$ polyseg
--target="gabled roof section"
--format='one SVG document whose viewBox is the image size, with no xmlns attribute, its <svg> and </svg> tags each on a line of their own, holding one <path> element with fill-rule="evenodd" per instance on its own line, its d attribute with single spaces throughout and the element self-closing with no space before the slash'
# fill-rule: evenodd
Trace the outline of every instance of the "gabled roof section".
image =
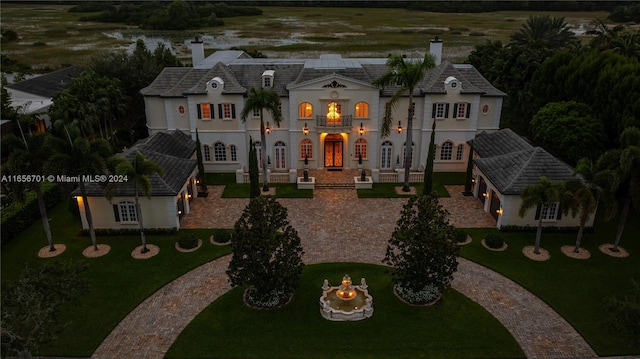
<svg viewBox="0 0 640 359">
<path fill-rule="evenodd" d="M 206 74 L 203 76 L 199 76 L 198 80 L 196 73 L 193 80 L 196 81 L 195 85 L 184 92 L 186 94 L 206 94 L 206 84 L 215 77 L 221 78 L 224 82 L 224 87 L 222 91 L 223 94 L 243 94 L 247 92 L 247 88 L 243 87 L 236 78 L 234 73 L 225 65 L 219 62 L 211 70 L 206 70 Z M 205 71 L 203 70 L 193 70 L 196 71 Z M 193 81 L 189 81 L 191 84 Z"/>
<path fill-rule="evenodd" d="M 293 82 L 286 87 L 289 90 L 316 83 L 320 83 L 325 85 L 341 87 L 341 81 L 354 82 L 364 87 L 375 88 L 372 84 L 370 80 L 362 80 L 362 78 L 368 78 L 368 74 L 362 69 L 358 69 L 357 71 L 346 71 L 324 70 L 313 70 L 314 74 L 311 76 L 308 74 L 306 69 L 301 72 L 299 77 Z M 338 79 L 335 84 L 331 84 L 330 81 Z M 310 77 L 304 81 L 300 79 Z M 345 74 L 354 75 L 356 76 L 346 76 Z"/>
<path fill-rule="evenodd" d="M 215 77 L 221 77 L 225 83 L 223 93 L 245 93 L 246 89 L 238 82 L 233 73 L 230 69 L 221 63 L 217 63 L 212 69 L 197 69 L 186 67 L 171 67 L 165 68 L 151 84 L 140 91 L 143 96 L 176 97 L 184 97 L 191 94 L 206 94 L 206 83 Z"/>
<path fill-rule="evenodd" d="M 459 78 L 457 78 L 463 82 L 463 91 L 465 82 L 473 84 L 478 89 L 483 92 L 483 96 L 490 96 L 507 97 L 506 93 L 503 92 L 494 87 L 487 79 L 482 76 L 476 68 L 469 64 L 457 64 L 453 66 L 458 72 L 466 81 Z"/>
<path fill-rule="evenodd" d="M 572 168 L 563 162 L 551 155 L 543 149 L 538 147 L 528 149 L 487 158 L 480 158 L 474 160 L 475 165 L 484 173 L 487 178 L 496 188 L 501 193 L 505 195 L 520 195 L 527 186 L 538 183 L 543 176 L 555 182 L 563 182 L 574 177 Z"/>
<path fill-rule="evenodd" d="M 262 75 L 265 71 L 272 70 L 274 71 L 273 83 L 271 89 L 276 92 L 279 96 L 284 97 L 288 96 L 288 92 L 286 88 L 289 83 L 294 81 L 302 69 L 303 63 L 294 64 L 290 63 L 270 63 L 261 61 L 255 64 L 244 62 L 229 64 L 229 68 L 233 73 L 238 82 L 245 88 L 255 87 L 257 89 L 262 88 Z"/>
<path fill-rule="evenodd" d="M 460 93 L 465 94 L 484 94 L 485 92 L 476 86 L 476 84 L 465 76 L 453 65 L 449 61 L 444 61 L 435 68 L 428 72 L 420 86 L 421 90 L 425 93 L 446 94 L 445 85 L 445 80 L 450 77 L 455 77 L 458 81 L 462 83 L 462 89 Z"/>
<path fill-rule="evenodd" d="M 506 128 L 496 132 L 490 133 L 483 132 L 477 135 L 473 141 L 473 150 L 482 158 L 492 157 L 533 148 L 525 139 L 518 135 L 510 129 Z"/>
<path fill-rule="evenodd" d="M 75 66 L 71 66 L 66 68 L 16 83 L 7 85 L 6 88 L 7 88 L 47 98 L 52 98 L 64 90 L 72 82 L 73 78 L 80 74 L 81 70 Z"/>
<path fill-rule="evenodd" d="M 178 130 L 171 133 L 158 133 L 137 142 L 130 148 L 120 155 L 131 161 L 138 154 L 143 154 L 147 160 L 151 160 L 160 166 L 163 170 L 163 176 L 155 175 L 149 176 L 152 188 L 151 196 L 174 196 L 178 194 L 196 167 L 196 159 L 191 159 L 196 149 L 196 143 L 187 135 Z M 86 183 L 86 187 L 88 196 L 105 196 L 105 183 Z M 113 197 L 132 196 L 136 193 L 133 182 L 116 188 L 113 193 Z M 79 194 L 79 190 L 75 190 L 73 194 Z"/>
</svg>

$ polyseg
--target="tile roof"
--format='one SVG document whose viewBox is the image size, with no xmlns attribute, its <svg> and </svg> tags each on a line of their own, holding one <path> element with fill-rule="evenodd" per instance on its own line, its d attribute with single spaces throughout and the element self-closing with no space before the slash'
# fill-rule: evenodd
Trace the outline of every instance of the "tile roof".
<svg viewBox="0 0 640 359">
<path fill-rule="evenodd" d="M 143 154 L 147 160 L 153 161 L 163 169 L 163 176 L 153 175 L 149 176 L 152 188 L 151 196 L 173 196 L 177 195 L 196 167 L 196 159 L 191 159 L 196 149 L 196 144 L 189 136 L 180 131 L 175 131 L 171 133 L 158 133 L 137 142 L 123 153 L 119 155 L 131 160 L 138 154 Z M 87 183 L 86 188 L 89 196 L 105 196 L 105 184 Z M 116 188 L 113 193 L 113 197 L 124 196 L 133 196 L 135 192 L 133 182 Z M 77 189 L 74 194 L 80 194 Z"/>
<path fill-rule="evenodd" d="M 534 148 L 525 139 L 515 133 L 510 129 L 506 128 L 496 132 L 491 133 L 483 132 L 477 135 L 473 141 L 473 150 L 482 158 L 491 157 L 519 151 Z"/>
<path fill-rule="evenodd" d="M 43 97 L 53 98 L 56 95 L 63 91 L 71 82 L 74 77 L 80 74 L 81 70 L 75 66 L 71 66 L 66 68 L 52 72 L 16 83 L 7 85 L 7 88 Z"/>
<path fill-rule="evenodd" d="M 474 160 L 475 165 L 483 172 L 489 182 L 493 184 L 499 192 L 505 195 L 520 195 L 526 186 L 539 183 L 541 177 L 546 177 L 555 182 L 563 182 L 574 177 L 572 168 L 568 165 L 550 154 L 540 147 L 533 147 L 509 129 L 505 129 L 494 133 L 478 136 L 474 142 L 474 149 L 481 157 Z"/>
</svg>

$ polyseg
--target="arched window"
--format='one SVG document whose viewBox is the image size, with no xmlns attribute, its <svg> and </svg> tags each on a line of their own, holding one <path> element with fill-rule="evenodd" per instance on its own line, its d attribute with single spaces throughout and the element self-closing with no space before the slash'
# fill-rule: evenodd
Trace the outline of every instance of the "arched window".
<svg viewBox="0 0 640 359">
<path fill-rule="evenodd" d="M 361 138 L 360 138 L 356 140 L 355 145 L 355 149 L 356 159 L 359 159 L 360 157 L 365 158 L 367 158 L 367 143 L 365 139 Z"/>
<path fill-rule="evenodd" d="M 259 168 L 262 169 L 262 152 L 261 141 L 255 141 L 254 143 L 256 150 L 258 160 Z"/>
<path fill-rule="evenodd" d="M 456 156 L 456 160 L 461 161 L 463 157 L 464 150 L 464 146 L 465 145 L 461 144 L 457 146 Z"/>
<path fill-rule="evenodd" d="M 211 155 L 210 146 L 206 145 L 203 145 L 204 161 L 211 161 Z"/>
<path fill-rule="evenodd" d="M 312 147 L 313 145 L 311 140 L 307 138 L 306 138 L 301 141 L 300 150 L 300 158 L 304 159 L 305 158 L 312 159 L 312 153 L 313 155 Z"/>
<path fill-rule="evenodd" d="M 361 118 L 368 118 L 369 116 L 369 107 L 368 103 L 364 102 L 357 102 L 355 106 L 355 116 Z"/>
<path fill-rule="evenodd" d="M 304 102 L 299 105 L 299 118 L 311 118 L 313 115 L 313 107 L 311 103 L 307 102 Z"/>
<path fill-rule="evenodd" d="M 219 141 L 214 144 L 214 160 L 217 162 L 227 161 L 226 155 L 225 144 Z"/>
<path fill-rule="evenodd" d="M 382 143 L 381 150 L 382 157 L 381 158 L 381 169 L 391 169 L 392 167 L 392 156 L 393 146 L 391 142 L 390 141 L 386 141 Z"/>
<path fill-rule="evenodd" d="M 452 154 L 453 146 L 452 142 L 448 141 L 447 141 L 442 144 L 440 155 L 440 160 L 449 161 L 452 159 Z"/>
<path fill-rule="evenodd" d="M 237 149 L 235 145 L 230 145 L 230 153 L 231 161 L 236 162 L 237 160 Z"/>
</svg>

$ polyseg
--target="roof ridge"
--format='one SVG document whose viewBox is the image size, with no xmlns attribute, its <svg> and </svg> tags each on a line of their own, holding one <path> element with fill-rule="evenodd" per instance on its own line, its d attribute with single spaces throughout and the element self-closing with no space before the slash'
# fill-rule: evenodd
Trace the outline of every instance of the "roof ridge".
<svg viewBox="0 0 640 359">
<path fill-rule="evenodd" d="M 513 152 L 505 155 L 512 155 L 527 152 L 533 152 L 528 157 L 519 170 L 507 185 L 505 186 L 505 190 L 507 190 L 519 179 L 534 157 L 536 153 L 539 149 L 542 150 L 540 147 L 533 147 L 535 148 L 530 149 Z M 498 157 L 500 156 L 495 156 Z"/>
</svg>

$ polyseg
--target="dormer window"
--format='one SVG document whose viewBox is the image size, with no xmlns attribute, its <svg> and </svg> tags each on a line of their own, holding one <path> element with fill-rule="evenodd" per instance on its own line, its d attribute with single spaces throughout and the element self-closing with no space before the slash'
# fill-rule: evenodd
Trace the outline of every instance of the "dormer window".
<svg viewBox="0 0 640 359">
<path fill-rule="evenodd" d="M 462 84 L 454 77 L 453 76 L 449 76 L 444 82 L 446 88 L 453 90 L 460 90 Z"/>
<path fill-rule="evenodd" d="M 221 78 L 217 77 L 214 77 L 213 79 L 209 81 L 208 85 L 211 89 L 216 90 L 220 89 L 224 87 L 224 82 Z"/>
<path fill-rule="evenodd" d="M 262 77 L 262 84 L 263 88 L 269 88 L 273 87 L 274 73 L 276 72 L 273 70 L 267 70 L 263 72 Z"/>
</svg>

